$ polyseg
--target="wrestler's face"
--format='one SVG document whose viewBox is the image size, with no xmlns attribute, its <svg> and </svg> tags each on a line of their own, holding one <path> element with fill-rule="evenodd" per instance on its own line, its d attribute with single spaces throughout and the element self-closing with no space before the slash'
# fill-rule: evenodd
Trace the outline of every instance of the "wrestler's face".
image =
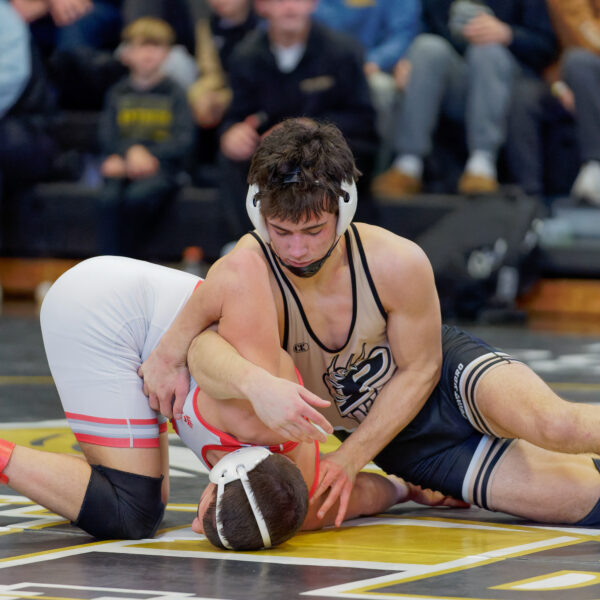
<svg viewBox="0 0 600 600">
<path fill-rule="evenodd" d="M 266 222 L 273 249 L 279 258 L 286 264 L 298 268 L 304 267 L 323 257 L 329 250 L 335 240 L 335 232 L 338 216 L 330 213 L 320 213 L 320 215 L 298 223 L 274 218 L 267 218 Z"/>
<path fill-rule="evenodd" d="M 213 483 L 209 483 L 202 493 L 198 508 L 197 516 L 194 519 L 192 525 L 192 530 L 197 533 L 202 534 L 204 533 L 203 526 L 203 518 L 215 496 L 217 486 Z"/>
</svg>

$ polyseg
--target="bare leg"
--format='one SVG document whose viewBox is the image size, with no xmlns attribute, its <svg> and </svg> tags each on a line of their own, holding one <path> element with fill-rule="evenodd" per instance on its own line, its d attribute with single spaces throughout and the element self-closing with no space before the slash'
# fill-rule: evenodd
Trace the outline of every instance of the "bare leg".
<svg viewBox="0 0 600 600">
<path fill-rule="evenodd" d="M 9 486 L 16 491 L 56 513 L 72 521 L 77 519 L 90 477 L 91 469 L 88 463 L 80 457 L 69 455 L 41 451 L 17 445 L 4 472 L 9 479 Z"/>
<path fill-rule="evenodd" d="M 168 464 L 168 454 L 162 453 L 160 448 L 142 449 L 118 449 L 86 444 L 80 444 L 88 462 L 79 456 L 41 451 L 22 446 L 16 446 L 4 473 L 9 479 L 9 486 L 16 491 L 52 511 L 72 521 L 77 520 L 90 478 L 91 471 L 90 464 L 100 464 L 112 468 L 158 478 L 164 472 L 162 495 L 163 502 L 168 501 L 168 469 L 163 466 L 161 455 L 165 457 Z M 167 435 L 163 434 L 160 439 L 166 442 Z"/>
<path fill-rule="evenodd" d="M 490 508 L 542 522 L 559 523 L 576 523 L 585 517 L 597 503 L 600 497 L 600 474 L 589 456 L 581 455 L 572 455 L 549 451 L 535 446 L 523 440 L 518 440 L 512 444 L 496 470 L 491 486 L 489 501 Z"/>
<path fill-rule="evenodd" d="M 595 454 L 600 453 L 600 408 L 595 406 L 565 401 L 558 396 L 528 367 L 519 363 L 512 363 L 498 367 L 487 373 L 478 384 L 475 392 L 476 404 L 491 430 L 499 437 L 524 439 L 537 446 L 553 451 L 576 454 L 585 453 Z"/>
</svg>

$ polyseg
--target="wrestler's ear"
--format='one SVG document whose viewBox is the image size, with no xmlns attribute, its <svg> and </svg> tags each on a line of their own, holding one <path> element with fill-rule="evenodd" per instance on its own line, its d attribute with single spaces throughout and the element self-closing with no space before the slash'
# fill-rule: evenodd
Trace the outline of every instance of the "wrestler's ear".
<svg viewBox="0 0 600 600">
<path fill-rule="evenodd" d="M 200 498 L 197 514 L 193 521 L 192 526 L 193 531 L 197 533 L 204 534 L 203 519 L 210 506 L 211 502 L 213 502 L 215 497 L 216 485 L 213 483 L 209 483 L 203 491 Z"/>
</svg>

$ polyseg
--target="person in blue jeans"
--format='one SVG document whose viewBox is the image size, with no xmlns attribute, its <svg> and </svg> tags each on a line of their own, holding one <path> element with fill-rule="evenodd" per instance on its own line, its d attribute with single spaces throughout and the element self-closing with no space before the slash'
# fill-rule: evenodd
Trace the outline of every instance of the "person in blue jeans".
<svg viewBox="0 0 600 600">
<path fill-rule="evenodd" d="M 423 16 L 426 28 L 425 33 L 417 37 L 408 51 L 409 70 L 403 103 L 400 109 L 395 140 L 397 155 L 391 168 L 375 179 L 373 189 L 376 194 L 398 196 L 419 192 L 422 188 L 424 162 L 432 150 L 432 139 L 442 112 L 452 120 L 464 123 L 469 156 L 458 185 L 459 193 L 472 194 L 494 192 L 498 187 L 496 162 L 506 137 L 507 120 L 515 82 L 522 77 L 536 77 L 554 58 L 556 42 L 544 0 L 488 0 L 482 4 L 466 0 L 423 0 Z"/>
<path fill-rule="evenodd" d="M 365 49 L 363 69 L 368 81 L 371 97 L 377 116 L 377 127 L 382 145 L 380 152 L 383 160 L 389 154 L 388 150 L 391 146 L 392 127 L 396 104 L 401 101 L 404 76 L 405 55 L 410 45 L 421 29 L 421 4 L 419 0 L 376 0 L 366 3 L 349 2 L 345 0 L 320 0 L 313 17 L 332 29 L 344 32 L 359 40 Z"/>
</svg>

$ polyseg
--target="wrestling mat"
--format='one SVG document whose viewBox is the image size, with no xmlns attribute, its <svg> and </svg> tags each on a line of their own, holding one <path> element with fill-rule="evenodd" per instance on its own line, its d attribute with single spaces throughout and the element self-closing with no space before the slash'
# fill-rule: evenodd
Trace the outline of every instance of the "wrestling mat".
<svg viewBox="0 0 600 600">
<path fill-rule="evenodd" d="M 509 516 L 477 509 L 437 509 L 402 503 L 381 516 L 351 521 L 341 528 L 300 534 L 277 549 L 251 553 L 220 552 L 189 528 L 207 475 L 194 456 L 171 435 L 171 501 L 156 539 L 97 542 L 65 521 L 4 487 L 0 486 L 0 599 L 79 600 L 158 600 L 175 599 L 246 600 L 311 598 L 410 599 L 493 599 L 588 600 L 600 598 L 600 530 L 538 526 Z M 50 451 L 77 452 L 77 445 L 66 424 L 46 362 L 36 314 L 0 315 L 0 437 Z M 596 333 L 552 333 L 546 330 L 499 327 L 467 327 L 471 332 L 527 361 L 563 396 L 575 401 L 594 402 L 600 400 L 600 336 Z"/>
</svg>

